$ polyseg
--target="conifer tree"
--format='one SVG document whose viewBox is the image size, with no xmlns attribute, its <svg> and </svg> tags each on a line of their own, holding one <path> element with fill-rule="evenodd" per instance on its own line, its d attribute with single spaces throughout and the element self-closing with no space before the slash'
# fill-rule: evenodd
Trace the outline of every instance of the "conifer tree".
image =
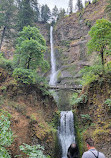
<svg viewBox="0 0 111 158">
<path fill-rule="evenodd" d="M 58 20 L 64 17 L 66 12 L 64 11 L 66 10 L 61 8 L 59 11 L 58 18 Z"/>
<path fill-rule="evenodd" d="M 71 14 L 73 11 L 73 0 L 69 0 L 69 13 Z"/>
<path fill-rule="evenodd" d="M 49 7 L 47 5 L 43 5 L 41 8 L 41 18 L 42 22 L 46 23 L 50 18 L 51 14 Z"/>
<path fill-rule="evenodd" d="M 39 21 L 40 16 L 40 12 L 38 0 L 31 0 L 31 6 L 33 10 L 34 16 L 34 21 L 37 22 Z"/>
<path fill-rule="evenodd" d="M 17 23 L 18 27 L 18 30 L 22 30 L 24 26 L 28 26 L 28 25 L 32 26 L 33 24 L 33 17 L 34 17 L 33 13 L 33 9 L 31 7 L 31 0 L 21 0 L 20 2 L 19 0 L 18 13 L 18 25 Z"/>
<path fill-rule="evenodd" d="M 82 0 L 77 0 L 77 5 L 76 3 L 77 7 L 78 12 L 79 11 L 83 9 L 83 7 Z"/>
<path fill-rule="evenodd" d="M 4 39 L 4 38 L 6 35 L 8 39 L 11 35 L 10 31 L 14 26 L 14 11 L 15 9 L 14 4 L 14 0 L 1 0 L 0 7 L 0 26 L 2 31 L 1 32 L 0 47 L 1 50 L 2 43 Z"/>
<path fill-rule="evenodd" d="M 56 21 L 57 18 L 59 13 L 57 6 L 55 4 L 55 6 L 52 11 L 52 16 L 55 21 Z"/>
</svg>

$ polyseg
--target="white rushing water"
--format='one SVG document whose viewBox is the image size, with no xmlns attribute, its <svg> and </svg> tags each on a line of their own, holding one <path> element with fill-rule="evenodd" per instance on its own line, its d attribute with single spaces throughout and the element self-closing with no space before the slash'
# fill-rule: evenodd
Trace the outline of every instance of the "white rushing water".
<svg viewBox="0 0 111 158">
<path fill-rule="evenodd" d="M 72 111 L 62 111 L 61 114 L 60 122 L 60 126 L 58 130 L 58 133 L 60 142 L 62 149 L 62 158 L 67 158 L 67 153 L 68 147 L 72 144 L 70 143 L 75 143 L 74 127 L 74 122 L 73 115 Z"/>
<path fill-rule="evenodd" d="M 57 79 L 56 65 L 55 54 L 54 55 L 53 41 L 53 28 L 51 25 L 50 30 L 50 38 L 51 52 L 51 71 L 50 78 L 49 85 L 56 85 Z"/>
</svg>

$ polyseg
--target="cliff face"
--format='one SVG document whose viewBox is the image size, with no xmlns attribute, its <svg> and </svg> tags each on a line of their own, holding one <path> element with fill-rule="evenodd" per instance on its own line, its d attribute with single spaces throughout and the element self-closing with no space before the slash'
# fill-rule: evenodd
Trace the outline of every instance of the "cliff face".
<svg viewBox="0 0 111 158">
<path fill-rule="evenodd" d="M 84 102 L 84 101 L 77 106 L 76 112 L 78 123 L 78 127 L 79 131 L 78 132 L 78 136 L 82 135 L 81 143 L 83 143 L 84 145 L 83 147 L 85 151 L 87 148 L 85 150 L 85 148 L 84 139 L 88 136 L 92 136 L 95 142 L 95 146 L 97 149 L 105 154 L 106 158 L 110 158 L 111 156 L 111 106 L 105 103 L 105 102 L 107 99 L 111 99 L 111 76 L 110 72 L 107 76 L 100 78 L 97 80 L 93 82 L 82 90 L 81 95 L 83 95 L 87 96 L 87 102 Z"/>
<path fill-rule="evenodd" d="M 19 149 L 19 147 L 22 143 L 26 143 L 32 145 L 41 144 L 45 149 L 45 154 L 50 155 L 53 157 L 55 145 L 55 131 L 53 127 L 52 128 L 53 120 L 54 116 L 57 109 L 56 104 L 51 96 L 45 92 L 42 86 L 41 88 L 36 85 L 21 85 L 16 82 L 7 72 L 2 69 L 0 69 L 0 98 L 0 108 L 4 110 L 9 112 L 11 115 L 11 128 L 14 134 L 14 140 L 10 148 L 9 149 L 11 153 L 12 158 L 16 155 L 20 155 L 21 153 Z M 24 158 L 26 157 L 25 155 Z"/>
<path fill-rule="evenodd" d="M 57 62 L 57 68 L 60 70 L 59 81 L 61 84 L 65 84 L 65 83 L 69 84 L 73 84 L 74 81 L 77 85 L 79 83 L 78 80 L 79 75 L 78 72 L 83 66 L 88 65 L 90 64 L 90 60 L 88 57 L 87 53 L 87 49 L 86 45 L 89 39 L 88 32 L 95 22 L 98 19 L 105 17 L 105 15 L 104 10 L 106 5 L 106 1 L 105 0 L 101 0 L 94 4 L 89 4 L 81 13 L 79 12 L 72 14 L 67 17 L 63 18 L 62 20 L 58 21 L 54 28 L 54 43 L 56 56 Z"/>
</svg>

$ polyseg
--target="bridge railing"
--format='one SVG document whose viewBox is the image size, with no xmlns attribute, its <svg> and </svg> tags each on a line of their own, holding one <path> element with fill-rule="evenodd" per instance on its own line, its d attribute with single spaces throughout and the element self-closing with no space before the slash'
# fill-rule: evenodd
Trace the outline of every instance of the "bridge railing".
<svg viewBox="0 0 111 158">
<path fill-rule="evenodd" d="M 49 86 L 48 89 L 69 89 L 82 90 L 82 85 L 76 85 L 72 86 L 66 85 L 55 85 L 53 86 Z"/>
</svg>

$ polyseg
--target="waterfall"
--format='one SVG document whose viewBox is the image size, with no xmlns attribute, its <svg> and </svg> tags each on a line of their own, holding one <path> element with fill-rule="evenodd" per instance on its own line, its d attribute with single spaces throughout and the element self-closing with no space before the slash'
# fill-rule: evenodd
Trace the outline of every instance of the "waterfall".
<svg viewBox="0 0 111 158">
<path fill-rule="evenodd" d="M 53 28 L 51 25 L 50 30 L 50 38 L 51 52 L 51 71 L 50 78 L 49 85 L 55 85 L 57 81 L 57 76 L 56 67 L 56 63 L 54 51 L 53 44 Z"/>
<path fill-rule="evenodd" d="M 58 134 L 60 142 L 62 149 L 62 158 L 67 158 L 67 153 L 68 147 L 72 144 L 70 143 L 75 143 L 74 128 L 74 122 L 73 115 L 72 111 L 62 111 L 61 113 L 60 126 L 58 130 Z"/>
<path fill-rule="evenodd" d="M 62 150 L 62 158 L 67 158 L 67 153 L 68 147 L 72 144 L 70 143 L 75 143 L 74 128 L 73 114 L 72 111 L 62 111 L 61 113 L 60 126 L 58 130 L 58 134 L 59 140 L 61 144 Z M 56 85 L 57 79 L 56 63 L 54 51 L 53 44 L 53 28 L 51 25 L 50 30 L 50 37 L 51 53 L 51 71 L 49 85 Z M 58 96 L 56 92 L 55 91 L 55 96 L 53 92 L 52 94 L 53 96 L 56 101 L 58 100 Z"/>
</svg>

